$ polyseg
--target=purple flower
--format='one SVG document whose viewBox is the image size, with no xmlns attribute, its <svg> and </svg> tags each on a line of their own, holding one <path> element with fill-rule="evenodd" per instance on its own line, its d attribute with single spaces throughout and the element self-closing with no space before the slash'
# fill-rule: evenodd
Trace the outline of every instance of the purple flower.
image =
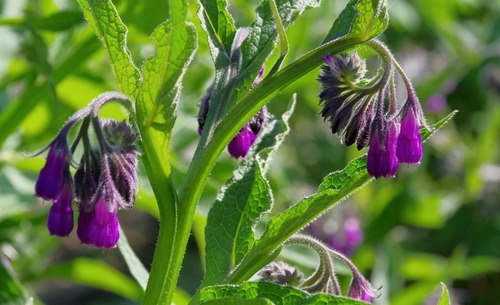
<svg viewBox="0 0 500 305">
<path fill-rule="evenodd" d="M 93 212 L 87 212 L 81 209 L 78 221 L 78 225 L 77 234 L 80 240 L 84 244 L 89 244 L 99 248 L 114 248 L 119 238 L 119 225 L 117 217 L 117 207 L 112 207 L 114 211 L 110 211 L 108 205 L 102 195 L 95 205 Z"/>
<path fill-rule="evenodd" d="M 348 255 L 352 253 L 354 249 L 355 249 L 359 246 L 363 239 L 363 232 L 360 227 L 359 222 L 355 217 L 349 216 L 344 220 L 343 230 L 332 236 L 329 243 L 330 247 Z"/>
<path fill-rule="evenodd" d="M 53 141 L 50 146 L 50 149 L 47 158 L 46 164 L 40 172 L 35 188 L 36 196 L 46 200 L 56 200 L 63 186 L 63 172 L 64 168 L 67 163 L 67 157 L 69 152 L 69 148 L 66 139 L 66 132 L 61 132 Z"/>
<path fill-rule="evenodd" d="M 381 177 L 389 178 L 394 176 L 398 168 L 398 158 L 396 154 L 396 147 L 398 134 L 396 122 L 391 121 L 385 133 L 383 145 L 380 144 L 379 135 L 379 130 L 375 129 L 370 145 L 367 158 L 367 169 L 369 174 L 377 179 Z"/>
<path fill-rule="evenodd" d="M 240 158 L 244 158 L 247 154 L 251 146 L 256 139 L 256 135 L 249 129 L 246 124 L 235 137 L 231 141 L 228 145 L 228 150 L 231 156 L 237 159 Z"/>
<path fill-rule="evenodd" d="M 83 210 L 80 210 L 80 213 L 78 217 L 78 222 L 77 235 L 82 244 L 91 244 L 89 235 L 90 231 L 90 227 L 93 219 L 93 212 L 87 212 Z"/>
<path fill-rule="evenodd" d="M 73 197 L 71 184 L 70 181 L 72 180 L 68 180 L 63 186 L 58 198 L 54 200 L 53 204 L 49 212 L 47 224 L 50 234 L 61 237 L 65 237 L 69 235 L 73 229 L 73 212 L 72 205 Z M 64 175 L 67 176 L 71 179 L 69 170 L 69 166 L 67 163 L 65 171 L 68 173 Z"/>
<path fill-rule="evenodd" d="M 436 94 L 432 96 L 431 96 L 427 102 L 427 108 L 429 112 L 433 113 L 437 113 L 444 109 L 444 108 L 446 105 L 446 97 L 440 94 Z"/>
<path fill-rule="evenodd" d="M 422 144 L 422 140 L 419 131 L 419 126 L 417 123 L 414 110 L 410 108 L 403 120 L 401 124 L 401 131 L 397 140 L 397 148 L 396 152 L 399 162 L 406 163 L 415 164 L 419 164 L 423 153 Z"/>
<path fill-rule="evenodd" d="M 377 292 L 378 290 L 373 288 L 369 282 L 356 270 L 353 270 L 353 276 L 348 292 L 348 296 L 349 296 L 355 299 L 369 303 L 371 303 L 371 298 L 378 298 L 381 294 Z"/>
<path fill-rule="evenodd" d="M 119 225 L 117 215 L 118 207 L 112 207 L 112 212 L 102 196 L 97 202 L 94 209 L 94 215 L 88 229 L 88 237 L 89 243 L 99 248 L 115 248 L 120 235 L 119 234 Z"/>
</svg>

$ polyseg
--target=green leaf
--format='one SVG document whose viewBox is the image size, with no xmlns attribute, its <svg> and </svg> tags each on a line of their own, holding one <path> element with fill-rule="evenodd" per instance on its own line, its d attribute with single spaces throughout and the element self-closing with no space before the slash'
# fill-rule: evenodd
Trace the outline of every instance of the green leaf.
<svg viewBox="0 0 500 305">
<path fill-rule="evenodd" d="M 269 300 L 261 298 L 251 299 L 245 299 L 234 297 L 226 297 L 228 298 L 217 299 L 211 300 L 203 303 L 201 304 L 208 305 L 273 305 L 274 303 Z"/>
<path fill-rule="evenodd" d="M 177 194 L 171 174 L 170 159 L 170 139 L 176 116 L 177 103 L 180 93 L 181 80 L 192 58 L 196 45 L 196 33 L 193 26 L 185 22 L 187 7 L 187 1 L 181 0 L 172 0 L 169 7 L 168 20 L 157 27 L 152 35 L 156 50 L 154 55 L 145 61 L 142 68 L 143 74 L 143 82 L 137 96 L 136 107 L 137 123 L 142 139 L 142 158 L 158 204 L 160 215 L 160 230 L 148 284 L 143 304 L 157 304 L 170 303 L 175 290 L 183 254 L 185 249 L 184 237 L 187 245 L 188 233 L 184 234 L 179 233 L 178 202 Z"/>
<path fill-rule="evenodd" d="M 274 48 L 275 44 L 279 37 L 279 33 L 269 0 L 263 0 L 256 11 L 257 15 L 255 20 L 250 27 L 250 33 L 241 46 L 242 58 L 242 66 L 240 75 L 236 83 L 236 88 L 239 88 L 237 101 L 246 93 L 252 84 L 257 74 L 267 60 Z M 280 18 L 283 32 L 287 28 L 309 7 L 316 7 L 320 5 L 321 0 L 276 0 L 275 3 Z"/>
<path fill-rule="evenodd" d="M 86 18 L 105 48 L 110 61 L 111 67 L 119 90 L 134 100 L 138 91 L 139 85 L 139 81 L 141 77 L 139 70 L 135 66 L 133 62 L 129 51 L 126 44 L 127 40 L 127 29 L 121 20 L 116 9 L 110 0 L 78 0 L 84 12 Z"/>
<path fill-rule="evenodd" d="M 118 241 L 117 245 L 128 267 L 130 272 L 142 288 L 144 290 L 146 289 L 147 283 L 149 277 L 149 273 L 134 252 L 130 246 L 126 237 L 121 227 L 119 227 L 120 233 L 120 237 Z"/>
<path fill-rule="evenodd" d="M 208 215 L 207 225 L 205 230 L 206 240 L 206 275 L 203 286 L 211 285 L 221 282 L 238 263 L 253 245 L 254 241 L 254 234 L 253 227 L 256 220 L 262 213 L 268 211 L 272 204 L 272 196 L 268 182 L 262 177 L 260 165 L 254 160 L 244 160 L 233 176 L 222 188 L 217 200 L 211 209 Z"/>
<path fill-rule="evenodd" d="M 293 101 L 289 110 L 283 114 L 282 120 L 273 120 L 264 127 L 258 139 L 244 161 L 240 165 L 235 172 L 233 177 L 223 186 L 216 201 L 208 214 L 207 225 L 205 230 L 206 242 L 206 275 L 202 286 L 214 285 L 223 281 L 234 267 L 239 263 L 252 247 L 254 243 L 254 225 L 263 213 L 269 211 L 272 205 L 272 195 L 268 181 L 264 178 L 261 169 L 263 164 L 268 165 L 272 155 L 282 142 L 289 130 L 288 121 L 295 104 Z"/>
<path fill-rule="evenodd" d="M 388 7 L 387 0 L 350 0 L 349 2 L 334 23 L 322 44 L 326 43 L 333 40 L 341 38 L 360 38 L 361 41 L 367 41 L 379 35 L 387 28 L 389 20 L 388 15 Z"/>
<path fill-rule="evenodd" d="M 199 0 L 200 8 L 198 12 L 198 16 L 204 29 L 208 34 L 211 43 L 218 49 L 224 52 L 228 57 L 231 50 L 231 45 L 233 41 L 236 31 L 233 19 L 227 10 L 227 2 L 224 0 Z M 218 51 L 211 48 L 214 59 L 219 56 Z"/>
<path fill-rule="evenodd" d="M 451 305 L 451 303 L 448 290 L 445 284 L 443 283 L 441 283 L 442 289 L 443 290 L 442 295 L 437 305 Z"/>
<path fill-rule="evenodd" d="M 365 305 L 367 303 L 348 298 L 323 294 L 317 294 L 311 295 L 303 291 L 293 287 L 264 282 L 248 282 L 237 286 L 233 285 L 215 286 L 205 288 L 201 290 L 201 295 L 200 299 L 201 303 L 216 300 L 223 299 L 229 297 L 237 297 L 243 299 L 249 299 L 264 298 L 272 302 L 277 305 L 291 305 L 295 304 L 299 305 L 313 304 L 336 305 Z"/>
<path fill-rule="evenodd" d="M 242 262 L 231 275 L 225 283 L 239 283 L 249 278 L 264 266 L 265 262 L 260 259 L 269 255 L 291 236 L 306 226 L 317 217 L 356 191 L 367 183 L 372 179 L 366 169 L 366 154 L 349 163 L 345 169 L 329 174 L 319 186 L 318 193 L 308 196 L 295 205 L 283 212 L 271 218 L 264 233 L 261 238 L 255 242 L 255 245 Z M 425 140 L 451 119 L 456 112 L 452 113 L 434 125 L 431 131 L 421 131 L 422 139 Z"/>
<path fill-rule="evenodd" d="M 8 265 L 10 268 L 10 263 L 6 257 L 2 256 L 2 262 L 0 262 L 0 287 L 2 287 L 0 290 L 0 304 L 13 305 L 25 305 L 28 301 L 28 295 L 13 273 L 13 270 L 9 270 Z"/>
<path fill-rule="evenodd" d="M 44 272 L 44 277 L 56 279 L 70 280 L 77 283 L 93 287 L 115 293 L 124 297 L 138 300 L 142 298 L 144 292 L 140 286 L 132 280 L 108 265 L 102 262 L 83 258 L 78 258 L 70 262 L 52 265 Z"/>
</svg>

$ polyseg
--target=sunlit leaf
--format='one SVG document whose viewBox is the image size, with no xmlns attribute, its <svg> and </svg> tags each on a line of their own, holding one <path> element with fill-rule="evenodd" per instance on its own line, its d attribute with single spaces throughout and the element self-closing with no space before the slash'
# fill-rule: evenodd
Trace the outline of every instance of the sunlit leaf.
<svg viewBox="0 0 500 305">
<path fill-rule="evenodd" d="M 388 7 L 387 0 L 350 0 L 340 15 L 335 21 L 332 27 L 323 42 L 324 43 L 331 41 L 338 38 L 352 38 L 357 37 L 362 41 L 366 41 L 379 35 L 387 28 L 389 20 L 388 17 Z"/>
<path fill-rule="evenodd" d="M 233 19 L 227 10 L 227 2 L 223 0 L 210 1 L 206 0 L 200 0 L 200 4 L 199 17 L 202 22 L 202 25 L 209 35 L 211 43 L 218 49 L 222 50 L 225 54 L 225 56 L 229 56 L 232 44 L 236 31 Z M 212 48 L 212 54 L 216 59 L 219 55 L 218 52 Z"/>
<path fill-rule="evenodd" d="M 111 66 L 119 91 L 128 95 L 133 101 L 138 91 L 139 85 L 139 81 L 141 77 L 139 70 L 135 66 L 133 62 L 129 51 L 126 44 L 127 29 L 121 20 L 112 2 L 108 0 L 78 0 L 84 11 L 85 16 L 90 25 L 93 27 L 96 34 L 103 44 L 109 57 Z"/>
<path fill-rule="evenodd" d="M 227 283 L 238 283 L 247 279 L 263 267 L 264 263 L 260 259 L 269 255 L 291 236 L 306 226 L 316 218 L 353 193 L 370 181 L 372 179 L 366 169 L 366 154 L 352 161 L 342 170 L 334 172 L 326 176 L 324 180 L 319 187 L 318 193 L 308 196 L 295 205 L 283 212 L 273 217 L 268 223 L 266 230 L 260 239 L 255 242 L 255 245 L 245 258 L 245 259 L 230 276 Z M 430 131 L 426 131 L 422 137 L 423 141 L 433 134 L 440 127 L 452 118 L 454 112 L 434 125 Z"/>
<path fill-rule="evenodd" d="M 202 289 L 200 299 L 202 303 L 214 300 L 223 299 L 229 297 L 235 297 L 243 299 L 249 299 L 264 298 L 277 305 L 298 304 L 310 305 L 317 304 L 340 305 L 365 305 L 367 303 L 348 298 L 323 294 L 317 294 L 311 295 L 303 291 L 293 287 L 280 285 L 264 282 L 247 282 L 241 285 L 213 286 Z"/>
</svg>

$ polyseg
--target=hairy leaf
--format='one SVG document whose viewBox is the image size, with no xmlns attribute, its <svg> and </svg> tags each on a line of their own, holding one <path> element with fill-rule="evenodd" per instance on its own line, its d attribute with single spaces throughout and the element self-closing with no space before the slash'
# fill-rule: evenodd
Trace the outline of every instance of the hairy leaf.
<svg viewBox="0 0 500 305">
<path fill-rule="evenodd" d="M 101 41 L 107 52 L 115 79 L 119 90 L 135 101 L 139 86 L 139 81 L 141 77 L 139 70 L 135 66 L 133 62 L 129 51 L 126 45 L 127 28 L 121 20 L 113 4 L 110 0 L 78 0 L 83 9 L 85 17 L 94 30 L 96 34 Z"/>
<path fill-rule="evenodd" d="M 200 0 L 200 9 L 198 13 L 203 27 L 208 34 L 211 42 L 215 48 L 223 51 L 228 57 L 230 52 L 232 43 L 236 32 L 236 30 L 233 19 L 227 10 L 227 2 L 223 0 L 210 1 L 206 0 Z M 218 52 L 212 48 L 212 54 L 215 58 L 218 56 Z"/>
<path fill-rule="evenodd" d="M 272 302 L 277 305 L 287 305 L 291 304 L 304 305 L 320 304 L 329 305 L 365 305 L 367 303 L 348 298 L 323 294 L 316 294 L 312 295 L 293 287 L 264 282 L 248 282 L 237 286 L 231 285 L 207 287 L 202 290 L 200 299 L 202 304 L 209 301 L 223 299 L 229 297 L 237 297 L 243 299 L 249 299 L 264 298 Z"/>
<path fill-rule="evenodd" d="M 388 8 L 387 0 L 350 0 L 340 15 L 335 21 L 332 27 L 323 42 L 324 43 L 340 38 L 357 37 L 364 41 L 370 40 L 383 32 L 387 28 L 389 19 L 387 10 Z"/>
<path fill-rule="evenodd" d="M 226 297 L 226 298 L 210 300 L 211 301 L 204 302 L 201 304 L 208 305 L 273 305 L 274 303 L 269 300 L 261 298 L 251 299 L 245 299 L 234 297 Z"/>
<path fill-rule="evenodd" d="M 260 239 L 255 242 L 255 245 L 245 258 L 245 259 L 231 275 L 226 283 L 238 283 L 249 278 L 265 265 L 261 258 L 269 255 L 291 236 L 309 224 L 313 220 L 356 191 L 367 183 L 372 179 L 366 169 L 366 154 L 352 161 L 342 170 L 331 173 L 327 176 L 319 187 L 318 193 L 308 196 L 295 205 L 283 212 L 271 218 L 263 235 Z M 432 131 L 426 131 L 421 139 L 425 140 L 439 128 L 452 118 L 455 113 L 455 111 L 433 126 Z"/>
<path fill-rule="evenodd" d="M 256 18 L 250 27 L 250 32 L 248 36 L 241 46 L 242 58 L 242 66 L 240 74 L 235 86 L 239 89 L 237 101 L 246 93 L 252 84 L 258 72 L 267 60 L 274 48 L 275 44 L 279 37 L 279 33 L 269 0 L 264 0 L 256 10 L 257 14 Z M 276 0 L 275 3 L 281 22 L 283 32 L 287 28 L 309 7 L 316 7 L 320 5 L 321 0 Z"/>
<path fill-rule="evenodd" d="M 205 231 L 206 241 L 206 275 L 203 286 L 213 285 L 222 282 L 234 267 L 239 263 L 252 247 L 254 243 L 254 235 L 253 226 L 262 214 L 270 210 L 273 200 L 268 181 L 264 178 L 261 170 L 262 159 L 259 153 L 266 151 L 267 156 L 278 147 L 289 130 L 287 122 L 293 109 L 293 103 L 291 109 L 284 114 L 282 120 L 273 120 L 264 127 L 259 138 L 245 159 L 235 171 L 234 175 L 222 188 L 215 203 L 209 212 Z M 266 164 L 270 163 L 266 157 Z"/>
</svg>

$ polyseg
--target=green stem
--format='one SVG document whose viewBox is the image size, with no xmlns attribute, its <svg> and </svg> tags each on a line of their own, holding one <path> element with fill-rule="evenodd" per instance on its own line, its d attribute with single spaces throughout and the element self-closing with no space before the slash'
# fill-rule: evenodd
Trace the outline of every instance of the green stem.
<svg viewBox="0 0 500 305">
<path fill-rule="evenodd" d="M 178 275 L 192 225 L 196 207 L 208 177 L 222 151 L 234 136 L 269 100 L 277 92 L 283 89 L 321 64 L 323 56 L 328 53 L 336 54 L 347 50 L 355 45 L 363 42 L 356 38 L 340 39 L 326 44 L 306 54 L 270 77 L 266 78 L 237 103 L 221 121 L 215 130 L 213 136 L 205 145 L 204 138 L 200 141 L 184 180 L 179 190 L 179 203 L 178 224 L 172 257 L 173 263 L 172 267 L 176 269 L 171 275 Z"/>
</svg>

